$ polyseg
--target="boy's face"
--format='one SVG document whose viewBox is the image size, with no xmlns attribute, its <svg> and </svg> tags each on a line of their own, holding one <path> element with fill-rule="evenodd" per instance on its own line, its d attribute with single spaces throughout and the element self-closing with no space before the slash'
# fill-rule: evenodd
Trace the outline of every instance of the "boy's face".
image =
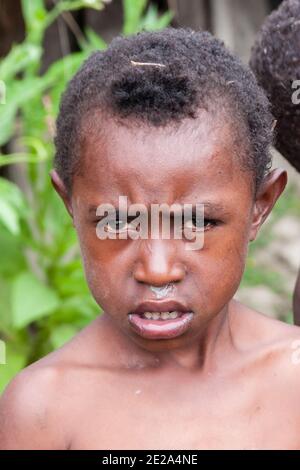
<svg viewBox="0 0 300 470">
<path fill-rule="evenodd" d="M 138 125 L 123 126 L 110 120 L 105 121 L 105 130 L 98 133 L 96 129 L 86 138 L 82 149 L 80 174 L 74 176 L 71 199 L 67 199 L 62 188 L 54 182 L 72 216 L 78 235 L 88 283 L 93 296 L 116 326 L 139 345 L 151 351 L 156 351 L 182 347 L 201 337 L 210 321 L 228 305 L 239 285 L 244 268 L 249 240 L 254 239 L 259 226 L 272 207 L 285 185 L 285 178 L 282 173 L 275 175 L 263 195 L 255 201 L 253 195 L 253 176 L 242 168 L 237 155 L 239 149 L 234 145 L 230 123 L 213 117 L 202 111 L 197 119 L 184 121 L 177 130 L 170 128 L 138 127 Z M 128 204 L 143 203 L 150 210 L 151 204 L 186 204 L 204 203 L 205 230 L 203 249 L 187 251 L 185 239 L 112 239 L 100 240 L 96 234 L 97 217 L 95 208 L 102 203 L 109 203 L 118 208 L 119 195 L 128 196 Z M 173 281 L 175 288 L 168 298 L 182 303 L 193 315 L 188 327 L 184 332 L 172 338 L 156 339 L 145 337 L 136 330 L 129 321 L 129 314 L 138 308 L 139 303 L 150 300 L 159 301 L 150 286 L 164 286 Z"/>
</svg>

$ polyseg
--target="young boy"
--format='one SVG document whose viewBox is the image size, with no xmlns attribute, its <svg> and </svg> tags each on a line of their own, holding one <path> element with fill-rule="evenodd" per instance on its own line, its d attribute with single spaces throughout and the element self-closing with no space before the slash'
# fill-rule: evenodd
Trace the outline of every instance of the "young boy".
<svg viewBox="0 0 300 470">
<path fill-rule="evenodd" d="M 277 121 L 276 130 L 277 137 L 276 146 L 282 154 L 294 167 L 299 173 L 300 169 L 300 0 L 285 0 L 278 9 L 269 16 L 262 27 L 252 51 L 252 55 L 250 64 L 257 77 L 259 83 L 265 90 L 268 97 L 272 104 L 272 111 Z M 294 322 L 300 326 L 300 269 L 294 293 Z"/>
<path fill-rule="evenodd" d="M 270 171 L 269 147 L 272 140 L 273 120 L 268 103 L 253 74 L 208 33 L 169 28 L 159 32 L 144 32 L 128 38 L 117 37 L 106 51 L 93 53 L 72 80 L 63 97 L 57 124 L 55 169 L 51 173 L 53 185 L 63 200 L 77 231 L 88 284 L 92 294 L 104 312 L 63 347 L 26 368 L 9 385 L 0 402 L 0 448 L 7 449 L 300 449 L 300 411 L 297 405 L 300 391 L 300 333 L 298 327 L 287 325 L 246 307 L 233 299 L 242 277 L 249 243 L 255 239 L 259 229 L 286 185 L 286 172 L 278 169 Z M 193 233 L 204 233 L 204 246 L 197 250 L 189 249 L 191 241 L 184 238 L 121 238 L 132 229 L 132 215 L 105 224 L 107 232 L 118 236 L 100 239 L 96 232 L 100 220 L 98 208 L 102 203 L 118 207 L 119 195 L 128 196 L 128 204 L 144 204 L 149 211 L 154 204 L 204 204 L 204 223 L 195 215 L 181 224 Z"/>
</svg>

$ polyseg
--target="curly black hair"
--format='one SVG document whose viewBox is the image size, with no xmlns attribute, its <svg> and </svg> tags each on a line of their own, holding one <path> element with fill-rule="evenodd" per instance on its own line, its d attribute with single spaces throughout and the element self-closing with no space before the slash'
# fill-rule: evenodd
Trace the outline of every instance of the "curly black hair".
<svg viewBox="0 0 300 470">
<path fill-rule="evenodd" d="M 282 154 L 300 172 L 300 104 L 296 104 L 292 98 L 295 90 L 292 86 L 293 82 L 300 79 L 300 0 L 286 0 L 268 17 L 263 26 L 252 49 L 250 65 L 257 77 L 259 83 L 265 90 L 268 97 L 272 104 L 272 112 L 277 120 L 275 145 Z"/>
<path fill-rule="evenodd" d="M 116 119 L 135 121 L 138 126 L 142 123 L 153 126 L 164 126 L 170 123 L 180 122 L 185 118 L 195 118 L 197 109 L 211 107 L 224 109 L 224 103 L 231 120 L 237 122 L 235 140 L 241 142 L 245 155 L 242 159 L 246 169 L 253 172 L 255 187 L 257 189 L 272 164 L 269 149 L 273 139 L 273 120 L 268 99 L 258 84 L 252 71 L 225 48 L 224 44 L 207 32 L 195 31 L 189 28 L 169 28 L 154 32 L 143 32 L 127 37 L 117 36 L 106 50 L 92 53 L 69 83 L 61 101 L 55 140 L 56 149 L 55 166 L 69 191 L 71 188 L 73 175 L 80 162 L 80 144 L 86 119 L 98 110 L 105 112 Z"/>
</svg>

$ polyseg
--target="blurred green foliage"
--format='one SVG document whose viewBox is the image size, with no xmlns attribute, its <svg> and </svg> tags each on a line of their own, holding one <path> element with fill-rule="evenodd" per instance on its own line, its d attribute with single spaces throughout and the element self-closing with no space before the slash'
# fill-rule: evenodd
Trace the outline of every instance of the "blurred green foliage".
<svg viewBox="0 0 300 470">
<path fill-rule="evenodd" d="M 6 365 L 0 365 L 0 393 L 8 382 L 20 369 L 54 349 L 59 347 L 96 316 L 101 311 L 89 292 L 84 276 L 76 235 L 66 211 L 51 185 L 49 175 L 54 154 L 53 131 L 61 94 L 67 83 L 87 56 L 94 50 L 106 48 L 106 42 L 92 30 L 88 28 L 78 40 L 79 52 L 73 53 L 53 63 L 43 76 L 39 72 L 43 52 L 42 43 L 46 28 L 63 12 L 85 7 L 99 9 L 105 7 L 105 0 L 88 0 L 58 1 L 51 11 L 47 11 L 42 0 L 22 0 L 22 6 L 26 29 L 26 37 L 23 43 L 13 45 L 9 53 L 0 63 L 0 78 L 6 85 L 6 103 L 0 105 L 0 146 L 4 146 L 13 138 L 16 152 L 8 155 L 0 154 L 0 166 L 15 164 L 22 170 L 22 188 L 4 178 L 0 178 L 0 337 L 6 344 Z M 124 20 L 122 34 L 129 35 L 142 29 L 151 30 L 163 28 L 169 24 L 172 15 L 168 12 L 161 16 L 153 5 L 147 8 L 147 0 L 123 0 Z"/>
</svg>

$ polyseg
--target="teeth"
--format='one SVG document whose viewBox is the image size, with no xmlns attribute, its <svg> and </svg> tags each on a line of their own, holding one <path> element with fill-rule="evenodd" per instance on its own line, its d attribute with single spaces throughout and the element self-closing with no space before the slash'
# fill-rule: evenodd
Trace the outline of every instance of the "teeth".
<svg viewBox="0 0 300 470">
<path fill-rule="evenodd" d="M 163 320 L 170 318 L 170 312 L 162 312 L 161 315 L 160 315 Z"/>
<path fill-rule="evenodd" d="M 145 312 L 144 315 L 147 319 L 152 319 L 152 313 L 148 312 Z"/>
<path fill-rule="evenodd" d="M 180 313 L 176 311 L 171 311 L 173 312 L 146 312 L 142 315 L 147 319 L 152 320 L 161 320 L 176 319 L 180 314 Z"/>
</svg>

